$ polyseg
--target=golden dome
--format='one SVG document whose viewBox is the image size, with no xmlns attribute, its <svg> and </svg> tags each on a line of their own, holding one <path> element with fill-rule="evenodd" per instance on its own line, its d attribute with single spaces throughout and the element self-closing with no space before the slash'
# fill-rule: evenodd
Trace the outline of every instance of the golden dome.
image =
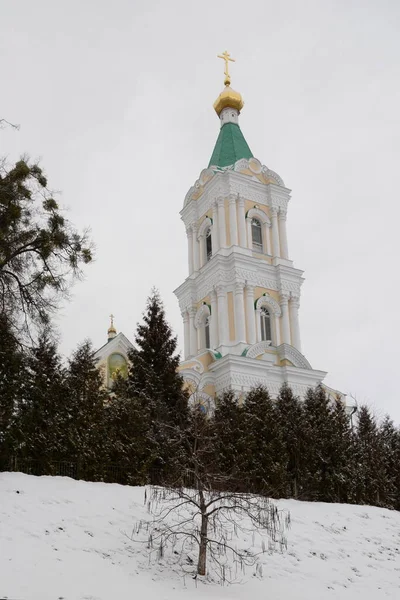
<svg viewBox="0 0 400 600">
<path fill-rule="evenodd" d="M 109 328 L 108 329 L 108 335 L 110 338 L 110 334 L 113 338 L 115 336 L 117 332 L 115 327 L 114 324 L 114 315 L 110 315 L 111 323 Z"/>
<path fill-rule="evenodd" d="M 240 93 L 234 90 L 228 85 L 226 85 L 225 88 L 218 97 L 213 106 L 219 117 L 222 111 L 222 110 L 228 107 L 238 110 L 239 113 L 244 105 L 242 97 Z"/>
</svg>

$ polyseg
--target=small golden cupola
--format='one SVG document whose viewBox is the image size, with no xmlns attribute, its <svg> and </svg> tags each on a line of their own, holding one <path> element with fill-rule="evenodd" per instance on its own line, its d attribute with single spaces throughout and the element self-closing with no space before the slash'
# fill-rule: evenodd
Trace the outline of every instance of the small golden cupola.
<svg viewBox="0 0 400 600">
<path fill-rule="evenodd" d="M 225 78 L 224 80 L 225 88 L 214 103 L 214 108 L 219 118 L 224 108 L 231 108 L 239 112 L 243 109 L 244 103 L 241 94 L 230 87 L 231 79 L 230 81 L 229 66 L 229 62 L 235 62 L 235 59 L 231 58 L 229 53 L 226 51 L 221 55 L 217 56 L 225 61 L 225 68 L 224 72 Z"/>
<path fill-rule="evenodd" d="M 112 313 L 110 316 L 111 321 L 110 326 L 108 329 L 108 342 L 112 340 L 112 339 L 116 337 L 117 333 L 116 329 L 114 325 L 114 316 Z"/>
</svg>

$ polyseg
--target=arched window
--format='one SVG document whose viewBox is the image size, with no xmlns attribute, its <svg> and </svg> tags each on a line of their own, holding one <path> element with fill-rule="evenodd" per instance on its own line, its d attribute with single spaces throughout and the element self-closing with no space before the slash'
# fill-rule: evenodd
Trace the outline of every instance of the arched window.
<svg viewBox="0 0 400 600">
<path fill-rule="evenodd" d="M 205 320 L 204 328 L 205 348 L 210 348 L 210 317 L 206 317 L 208 318 Z"/>
<path fill-rule="evenodd" d="M 262 228 L 261 223 L 258 219 L 253 218 L 251 222 L 252 240 L 252 245 L 253 249 L 257 252 L 263 252 Z"/>
<path fill-rule="evenodd" d="M 207 262 L 211 259 L 212 255 L 212 243 L 211 228 L 209 227 L 205 233 L 205 242 L 206 262 Z"/>
<path fill-rule="evenodd" d="M 261 309 L 261 313 L 260 317 L 261 323 L 261 341 L 271 341 L 271 319 L 270 314 L 267 308 L 263 306 Z"/>
</svg>

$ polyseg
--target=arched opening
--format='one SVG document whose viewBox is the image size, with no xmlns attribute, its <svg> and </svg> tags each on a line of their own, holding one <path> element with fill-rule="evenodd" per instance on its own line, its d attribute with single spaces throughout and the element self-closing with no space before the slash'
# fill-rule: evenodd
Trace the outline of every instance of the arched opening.
<svg viewBox="0 0 400 600">
<path fill-rule="evenodd" d="M 205 233 L 205 251 L 206 255 L 205 258 L 205 262 L 207 262 L 211 259 L 212 255 L 212 240 L 211 229 L 209 226 Z"/>
<path fill-rule="evenodd" d="M 261 337 L 261 341 L 271 341 L 272 337 L 271 332 L 271 318 L 270 313 L 264 305 L 261 309 L 260 313 Z"/>
<path fill-rule="evenodd" d="M 252 242 L 252 246 L 254 251 L 262 253 L 263 251 L 262 227 L 261 222 L 257 219 L 253 218 L 251 222 Z"/>
</svg>

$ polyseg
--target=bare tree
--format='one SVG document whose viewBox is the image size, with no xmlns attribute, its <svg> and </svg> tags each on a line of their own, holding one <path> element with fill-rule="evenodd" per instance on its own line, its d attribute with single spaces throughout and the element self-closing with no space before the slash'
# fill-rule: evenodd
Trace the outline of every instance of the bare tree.
<svg viewBox="0 0 400 600">
<path fill-rule="evenodd" d="M 161 558 L 168 549 L 188 564 L 195 577 L 206 575 L 208 562 L 223 581 L 236 578 L 239 567 L 243 569 L 247 565 L 255 565 L 259 573 L 261 568 L 258 562 L 259 555 L 269 550 L 286 548 L 285 532 L 290 522 L 289 514 L 281 512 L 268 498 L 238 491 L 238 483 L 227 477 L 216 474 L 213 468 L 213 422 L 195 409 L 191 419 L 190 431 L 183 432 L 183 442 L 187 450 L 187 464 L 182 471 L 163 486 L 153 486 L 145 500 L 153 519 L 136 524 L 134 532 L 136 539 L 146 532 L 148 549 Z M 196 552 L 196 558 L 192 558 L 191 552 Z M 250 538 L 251 543 L 243 541 Z"/>
</svg>

